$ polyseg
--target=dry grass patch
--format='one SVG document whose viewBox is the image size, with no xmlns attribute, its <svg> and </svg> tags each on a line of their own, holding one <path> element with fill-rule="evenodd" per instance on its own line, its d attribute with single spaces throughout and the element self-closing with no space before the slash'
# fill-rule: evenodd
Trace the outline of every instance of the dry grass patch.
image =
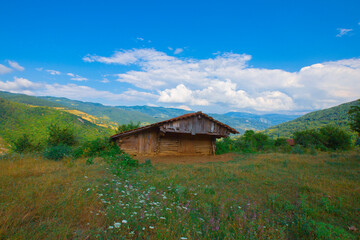
<svg viewBox="0 0 360 240">
<path fill-rule="evenodd" d="M 98 199 L 96 191 L 88 190 L 93 188 L 98 185 L 98 179 L 104 176 L 103 166 L 94 164 L 96 165 L 87 166 L 84 160 L 73 161 L 69 159 L 67 161 L 57 162 L 43 159 L 39 156 L 35 155 L 15 155 L 11 156 L 4 156 L 0 160 L 0 238 L 21 239 L 61 239 L 77 237 L 86 238 L 91 236 L 103 226 L 104 218 L 103 214 L 95 215 L 90 212 L 99 212 L 102 208 L 102 204 Z"/>
</svg>

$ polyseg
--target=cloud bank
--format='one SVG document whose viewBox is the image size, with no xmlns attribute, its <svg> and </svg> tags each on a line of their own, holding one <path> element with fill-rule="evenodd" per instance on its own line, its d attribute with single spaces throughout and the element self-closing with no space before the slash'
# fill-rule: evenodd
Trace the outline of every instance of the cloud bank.
<svg viewBox="0 0 360 240">
<path fill-rule="evenodd" d="M 44 70 L 57 79 L 66 76 L 72 80 L 78 81 L 78 84 L 64 84 L 54 83 L 53 78 L 50 83 L 42 82 L 34 82 L 28 79 L 14 76 L 12 80 L 0 80 L 0 90 L 35 95 L 48 95 L 86 101 L 100 102 L 111 105 L 152 105 L 177 107 L 221 113 L 229 111 L 276 112 L 304 112 L 331 107 L 342 103 L 360 98 L 360 58 L 347 59 L 317 63 L 309 66 L 305 66 L 297 71 L 291 72 L 280 69 L 273 69 L 257 68 L 250 65 L 252 56 L 245 54 L 230 53 L 214 54 L 211 58 L 203 59 L 186 58 L 170 55 L 154 49 L 131 49 L 116 52 L 110 56 L 87 55 L 82 59 L 86 62 L 97 62 L 105 64 L 129 66 L 129 70 L 113 74 L 106 74 L 106 78 L 100 82 L 110 82 L 107 78 L 112 78 L 110 91 L 99 90 L 91 86 L 91 81 L 76 74 L 68 72 L 63 74 L 55 70 Z M 21 66 L 11 62 L 13 69 L 0 64 L 0 74 L 11 73 L 14 69 L 21 70 Z M 127 90 L 117 93 L 113 91 L 122 83 L 127 83 Z"/>
<path fill-rule="evenodd" d="M 250 67 L 249 63 L 251 56 L 246 54 L 226 53 L 216 55 L 212 58 L 206 59 L 180 58 L 152 49 L 132 49 L 119 51 L 108 57 L 104 56 L 90 55 L 83 57 L 84 62 L 98 62 L 106 64 L 123 65 L 136 65 L 140 70 L 132 70 L 122 73 L 116 74 L 117 81 L 129 83 L 139 88 L 143 89 L 144 93 L 151 92 L 158 103 L 187 105 L 188 106 L 205 106 L 209 109 L 213 108 L 215 112 L 219 112 L 219 106 L 224 110 L 252 110 L 265 112 L 274 111 L 304 111 L 325 108 L 358 98 L 360 94 L 360 59 L 356 58 L 319 63 L 304 67 L 295 73 L 279 69 L 267 69 Z"/>
</svg>

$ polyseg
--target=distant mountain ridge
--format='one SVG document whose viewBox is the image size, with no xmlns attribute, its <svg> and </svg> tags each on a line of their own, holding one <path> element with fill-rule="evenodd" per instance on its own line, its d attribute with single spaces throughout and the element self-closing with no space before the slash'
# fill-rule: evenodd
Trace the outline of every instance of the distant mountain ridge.
<svg viewBox="0 0 360 240">
<path fill-rule="evenodd" d="M 359 100 L 350 102 L 346 103 L 337 106 L 322 110 L 315 111 L 304 115 L 295 119 L 269 128 L 264 131 L 264 133 L 272 137 L 290 137 L 294 131 L 300 131 L 308 129 L 317 129 L 328 124 L 332 124 L 340 127 L 350 132 L 348 116 L 348 112 L 351 106 L 360 104 Z"/>
<path fill-rule="evenodd" d="M 269 127 L 282 122 L 294 119 L 299 115 L 270 114 L 260 115 L 248 113 L 240 112 L 230 112 L 225 114 L 221 114 L 207 113 L 207 114 L 224 123 L 234 128 L 242 133 L 246 130 L 263 130 Z M 194 111 L 189 111 L 181 109 L 171 108 L 158 107 L 144 106 L 117 106 L 117 107 L 125 110 L 129 110 L 138 111 L 149 115 L 159 120 L 160 121 L 179 116 Z"/>
<path fill-rule="evenodd" d="M 140 121 L 144 125 L 164 120 L 188 113 L 193 112 L 181 109 L 160 107 L 142 106 L 106 106 L 99 103 L 86 102 L 64 98 L 44 96 L 46 97 L 37 97 L 20 94 L 9 93 L 0 91 L 0 97 L 12 101 L 37 106 L 45 106 L 59 109 L 76 114 L 81 117 L 87 117 L 83 114 L 88 114 L 97 118 L 93 123 L 103 126 L 114 128 L 116 124 L 125 124 L 131 121 L 136 122 Z M 248 129 L 257 130 L 263 130 L 276 124 L 296 118 L 298 116 L 292 115 L 270 114 L 261 115 L 239 112 L 231 112 L 224 114 L 220 114 L 206 113 L 218 120 L 236 129 L 241 133 Z M 91 120 L 91 118 L 86 119 Z"/>
</svg>

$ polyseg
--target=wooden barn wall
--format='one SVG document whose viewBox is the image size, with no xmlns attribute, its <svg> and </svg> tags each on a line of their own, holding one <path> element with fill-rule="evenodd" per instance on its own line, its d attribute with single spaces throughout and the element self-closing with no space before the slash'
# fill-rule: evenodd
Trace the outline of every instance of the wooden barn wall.
<svg viewBox="0 0 360 240">
<path fill-rule="evenodd" d="M 182 134 L 168 133 L 160 138 L 158 155 L 209 155 L 213 153 L 212 141 L 212 137 L 207 135 L 196 135 Z"/>
<path fill-rule="evenodd" d="M 123 137 L 118 139 L 117 142 L 118 146 L 123 150 L 128 153 L 132 155 L 144 154 L 148 155 L 155 154 L 156 150 L 157 150 L 158 132 L 155 130 L 148 130 L 150 131 L 141 132 L 136 134 Z"/>
<path fill-rule="evenodd" d="M 162 126 L 161 125 L 161 130 L 165 132 L 189 133 L 193 135 L 198 134 L 202 134 L 226 136 L 229 134 L 227 129 L 219 124 L 216 123 L 206 118 L 202 117 L 201 118 L 197 117 L 191 117 L 193 118 L 183 119 L 176 121 L 167 123 Z"/>
</svg>

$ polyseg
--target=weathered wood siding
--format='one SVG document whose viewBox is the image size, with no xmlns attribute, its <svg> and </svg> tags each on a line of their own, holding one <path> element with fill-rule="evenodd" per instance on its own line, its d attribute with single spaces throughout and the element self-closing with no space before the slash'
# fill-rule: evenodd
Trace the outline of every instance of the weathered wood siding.
<svg viewBox="0 0 360 240">
<path fill-rule="evenodd" d="M 120 148 L 126 152 L 132 155 L 136 155 L 141 154 L 150 155 L 155 154 L 157 149 L 158 135 L 157 131 L 152 130 L 154 131 L 148 131 L 142 132 L 132 135 L 126 136 L 117 140 L 117 143 Z"/>
<path fill-rule="evenodd" d="M 213 137 L 206 135 L 197 135 L 185 134 L 167 133 L 162 136 L 155 131 L 150 131 L 142 133 L 121 138 L 117 142 L 120 148 L 126 152 L 132 155 L 208 155 L 213 154 Z"/>
<path fill-rule="evenodd" d="M 117 139 L 117 143 L 121 149 L 132 155 L 207 155 L 214 154 L 215 148 L 215 141 L 216 137 L 227 136 L 229 135 L 229 130 L 217 123 L 199 115 L 185 119 L 181 119 L 148 129 L 147 130 L 120 137 Z"/>
<path fill-rule="evenodd" d="M 167 123 L 160 127 L 160 131 L 165 132 L 184 133 L 188 133 L 193 135 L 200 134 L 212 135 L 221 136 L 226 136 L 229 134 L 228 130 L 219 124 L 216 123 L 206 118 L 199 116 L 190 118 Z"/>
</svg>

